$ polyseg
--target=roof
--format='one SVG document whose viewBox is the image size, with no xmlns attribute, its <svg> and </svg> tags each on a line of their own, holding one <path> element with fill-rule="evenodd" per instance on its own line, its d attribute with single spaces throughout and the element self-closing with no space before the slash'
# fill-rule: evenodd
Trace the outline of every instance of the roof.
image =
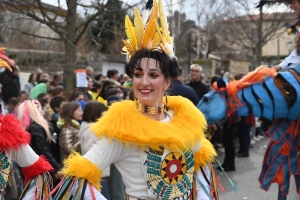
<svg viewBox="0 0 300 200">
<path fill-rule="evenodd" d="M 63 16 L 67 15 L 67 10 L 60 7 L 55 6 L 45 3 L 41 2 L 42 7 L 47 11 L 49 11 Z M 21 3 L 16 3 L 15 6 L 23 6 L 34 7 L 32 8 L 36 10 L 40 10 L 40 9 L 39 5 L 36 0 L 23 0 L 19 2 Z M 7 9 L 8 8 L 0 5 L 0 11 L 4 10 L 6 11 Z"/>
<path fill-rule="evenodd" d="M 294 21 L 296 18 L 294 14 L 290 12 L 279 12 L 275 13 L 265 13 L 263 16 L 263 20 L 266 21 L 273 21 L 285 19 L 285 20 L 290 21 L 288 20 Z M 236 17 L 226 20 L 227 22 L 240 21 L 255 21 L 260 19 L 260 15 L 258 14 L 254 14 L 256 15 L 245 15 L 237 17 Z"/>
</svg>

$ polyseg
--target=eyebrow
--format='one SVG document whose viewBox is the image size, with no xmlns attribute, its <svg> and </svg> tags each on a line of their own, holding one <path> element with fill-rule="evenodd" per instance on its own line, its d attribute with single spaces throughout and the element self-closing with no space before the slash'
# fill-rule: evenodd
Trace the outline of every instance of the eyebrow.
<svg viewBox="0 0 300 200">
<path fill-rule="evenodd" d="M 154 71 L 159 72 L 159 70 L 157 69 L 148 69 L 148 71 Z M 144 71 L 143 68 L 139 68 L 137 69 L 135 70 L 137 71 Z"/>
</svg>

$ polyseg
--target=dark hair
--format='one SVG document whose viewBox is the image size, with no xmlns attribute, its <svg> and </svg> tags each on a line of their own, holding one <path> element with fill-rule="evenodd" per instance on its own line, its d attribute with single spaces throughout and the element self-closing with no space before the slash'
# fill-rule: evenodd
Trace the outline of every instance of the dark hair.
<svg viewBox="0 0 300 200">
<path fill-rule="evenodd" d="M 89 101 L 86 105 L 84 109 L 83 115 L 82 117 L 82 121 L 89 122 L 96 122 L 101 116 L 103 112 L 107 110 L 107 107 L 102 103 L 98 101 Z"/>
<path fill-rule="evenodd" d="M 236 80 L 241 80 L 239 79 L 243 78 L 244 74 L 238 74 L 234 76 L 235 81 Z"/>
<path fill-rule="evenodd" d="M 131 79 L 133 76 L 134 70 L 139 69 L 141 69 L 141 60 L 142 58 L 146 58 L 150 59 L 150 58 L 154 59 L 161 70 L 163 75 L 164 75 L 165 79 L 170 78 L 177 77 L 179 72 L 178 62 L 177 62 L 176 58 L 170 59 L 168 55 L 162 52 L 158 51 L 153 51 L 146 49 L 141 49 L 135 53 L 126 66 L 126 73 Z"/>
<path fill-rule="evenodd" d="M 51 91 L 51 95 L 54 96 L 55 96 L 61 93 L 62 91 L 63 93 L 63 86 L 59 85 L 57 86 L 55 86 Z"/>
<path fill-rule="evenodd" d="M 74 91 L 71 95 L 69 101 L 75 101 L 76 98 L 81 95 L 83 95 L 85 94 L 79 91 Z"/>
<path fill-rule="evenodd" d="M 210 84 L 213 85 L 214 83 L 215 82 L 220 78 L 222 77 L 218 75 L 216 75 L 214 76 L 210 79 Z"/>
<path fill-rule="evenodd" d="M 19 102 L 17 98 L 16 97 L 12 97 L 8 99 L 7 105 L 11 105 L 16 106 Z"/>
<path fill-rule="evenodd" d="M 123 92 L 123 100 L 127 99 L 127 96 L 129 96 L 130 90 L 129 88 L 121 87 L 120 88 Z"/>
<path fill-rule="evenodd" d="M 42 107 L 43 109 L 45 105 L 46 107 L 47 103 L 48 105 L 49 103 L 47 99 L 45 99 L 41 98 L 43 99 L 38 99 L 38 100 L 40 103 Z"/>
<path fill-rule="evenodd" d="M 64 120 L 64 124 L 63 127 L 67 128 L 71 126 L 72 124 L 72 117 L 74 112 L 80 107 L 82 106 L 77 102 L 69 102 L 64 105 L 60 114 L 60 118 Z"/>
<path fill-rule="evenodd" d="M 54 112 L 56 112 L 55 108 L 60 106 L 61 103 L 66 101 L 66 98 L 65 97 L 57 96 L 58 97 L 54 97 L 50 102 L 50 106 Z"/>
<path fill-rule="evenodd" d="M 90 90 L 93 92 L 97 92 L 98 89 L 101 89 L 101 85 L 102 86 L 100 82 L 97 81 L 93 81 L 93 88 Z"/>
<path fill-rule="evenodd" d="M 95 79 L 96 81 L 100 81 L 100 79 L 104 76 L 101 74 L 97 74 L 96 76 L 95 74 Z"/>
<path fill-rule="evenodd" d="M 43 83 L 48 83 L 50 81 L 46 79 L 42 79 L 38 81 L 38 84 Z"/>
<path fill-rule="evenodd" d="M 115 85 L 116 87 L 116 84 L 110 80 L 105 80 L 103 83 L 101 91 L 97 97 L 97 99 L 100 95 L 103 99 L 104 94 L 107 89 L 108 86 L 111 85 Z"/>
<path fill-rule="evenodd" d="M 112 69 L 110 70 L 108 70 L 107 73 L 107 77 L 110 78 L 114 76 L 114 75 L 118 73 L 118 70 Z"/>
<path fill-rule="evenodd" d="M 31 82 L 33 77 L 35 74 L 36 73 L 31 73 L 29 77 L 28 82 Z"/>
<path fill-rule="evenodd" d="M 118 87 L 113 87 L 115 88 L 111 88 L 104 93 L 103 99 L 106 100 L 107 100 L 108 97 L 112 95 L 116 95 L 121 92 L 125 93 Z"/>
<path fill-rule="evenodd" d="M 111 106 L 113 103 L 122 101 L 121 97 L 114 95 L 112 95 L 108 97 L 107 102 L 107 106 Z"/>
<path fill-rule="evenodd" d="M 46 93 L 40 93 L 37 97 L 37 99 L 44 99 L 44 97 L 48 94 Z"/>
<path fill-rule="evenodd" d="M 22 90 L 18 93 L 18 97 L 19 97 L 23 94 L 25 94 L 29 95 L 27 91 L 23 90 Z"/>
<path fill-rule="evenodd" d="M 60 74 L 56 74 L 53 76 L 53 80 L 55 80 L 59 78 L 61 79 L 61 75 Z"/>
</svg>

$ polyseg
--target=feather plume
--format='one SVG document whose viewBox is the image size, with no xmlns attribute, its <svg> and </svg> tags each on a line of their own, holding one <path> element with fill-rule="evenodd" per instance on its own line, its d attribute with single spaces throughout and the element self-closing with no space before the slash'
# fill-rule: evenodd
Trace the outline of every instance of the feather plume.
<svg viewBox="0 0 300 200">
<path fill-rule="evenodd" d="M 135 32 L 137 43 L 137 48 L 140 49 L 142 44 L 143 35 L 144 31 L 144 24 L 141 16 L 139 11 L 135 8 L 134 9 L 134 20 Z"/>
<path fill-rule="evenodd" d="M 133 47 L 133 50 L 139 49 L 137 47 L 137 41 L 134 27 L 131 21 L 128 16 L 129 15 L 126 15 L 125 22 L 126 34 L 130 42 L 132 47 Z"/>
<path fill-rule="evenodd" d="M 161 38 L 158 32 L 157 32 L 154 37 L 152 42 L 152 46 L 155 47 L 159 46 L 159 45 L 161 42 Z"/>
<path fill-rule="evenodd" d="M 291 0 L 261 0 L 261 1 L 257 3 L 256 8 L 260 8 L 259 9 L 266 5 L 273 5 L 277 3 L 291 3 Z"/>
<path fill-rule="evenodd" d="M 159 9 L 160 17 L 159 15 L 160 20 L 162 35 L 166 37 L 163 38 L 162 44 L 163 42 L 163 45 L 165 45 L 168 34 L 169 33 L 167 20 L 162 8 L 162 4 L 160 0 L 158 3 L 159 7 Z"/>
<path fill-rule="evenodd" d="M 142 48 L 145 47 L 148 49 L 151 49 L 152 47 L 152 40 L 156 32 L 156 28 L 155 21 L 153 20 L 158 20 L 158 8 L 157 1 L 155 0 L 153 6 L 150 18 L 146 26 L 145 32 L 143 36 Z"/>
<path fill-rule="evenodd" d="M 146 7 L 143 12 L 142 19 L 144 25 L 146 24 L 149 16 L 149 14 L 153 5 L 153 0 L 148 0 L 147 4 L 146 2 Z"/>
</svg>

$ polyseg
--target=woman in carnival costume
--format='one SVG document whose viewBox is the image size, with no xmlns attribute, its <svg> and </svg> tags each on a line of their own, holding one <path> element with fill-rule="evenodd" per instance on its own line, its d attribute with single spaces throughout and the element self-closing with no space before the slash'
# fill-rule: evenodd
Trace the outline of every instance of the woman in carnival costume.
<svg viewBox="0 0 300 200">
<path fill-rule="evenodd" d="M 50 192 L 52 185 L 52 181 L 51 177 L 47 171 L 53 170 L 52 166 L 48 163 L 44 157 L 40 157 L 33 151 L 29 145 L 30 141 L 30 134 L 23 130 L 18 120 L 14 116 L 9 114 L 10 115 L 0 116 L 0 163 L 1 167 L 0 176 L 0 199 L 5 199 L 4 193 L 8 180 L 11 175 L 11 170 L 12 160 L 16 161 L 21 168 L 25 178 L 26 185 L 20 198 L 22 200 L 26 199 L 31 200 L 41 200 L 46 198 Z M 5 67 L 11 71 L 11 67 L 14 67 L 14 62 L 7 57 L 4 52 L 5 48 L 0 48 L 0 67 Z"/>
<path fill-rule="evenodd" d="M 103 170 L 113 163 L 116 165 L 122 176 L 126 189 L 127 199 L 131 200 L 154 199 L 182 199 L 199 200 L 218 199 L 216 177 L 210 163 L 214 161 L 216 153 L 212 145 L 205 137 L 206 121 L 202 113 L 188 100 L 179 96 L 165 97 L 164 93 L 169 87 L 172 77 L 178 75 L 178 64 L 173 52 L 173 39 L 169 34 L 167 20 L 162 9 L 161 1 L 154 0 L 153 6 L 149 20 L 147 14 L 141 16 L 138 10 L 134 8 L 134 26 L 127 15 L 125 21 L 126 32 L 128 39 L 123 41 L 124 45 L 123 50 L 129 61 L 125 70 L 132 81 L 132 87 L 137 101 L 125 101 L 114 103 L 103 117 L 90 128 L 99 139 L 92 149 L 82 156 L 74 152 L 64 163 L 63 173 L 65 177 L 60 184 L 55 199 L 97 199 L 106 199 L 100 194 L 101 189 L 100 182 Z"/>
</svg>

